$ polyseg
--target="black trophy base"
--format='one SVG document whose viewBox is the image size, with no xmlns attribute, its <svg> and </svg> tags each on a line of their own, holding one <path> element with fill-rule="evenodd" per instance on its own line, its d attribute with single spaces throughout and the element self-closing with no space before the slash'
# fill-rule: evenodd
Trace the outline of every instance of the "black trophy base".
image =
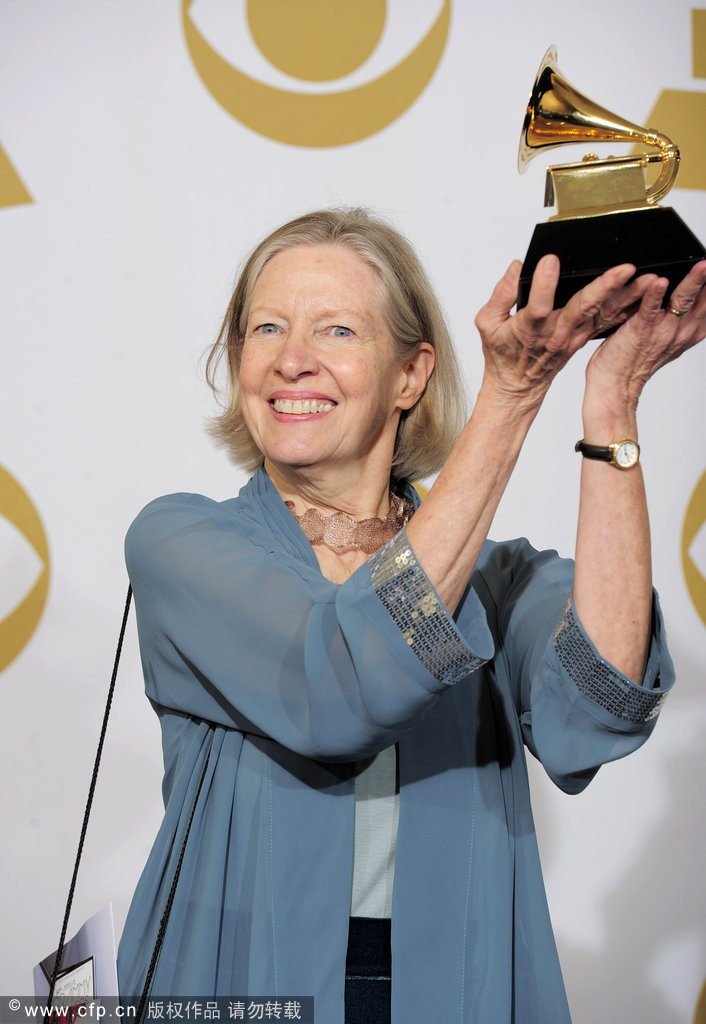
<svg viewBox="0 0 706 1024">
<path fill-rule="evenodd" d="M 669 279 L 670 284 L 665 303 L 673 289 L 695 263 L 706 257 L 705 248 L 672 208 L 657 208 L 545 222 L 535 227 L 520 278 L 517 308 L 521 308 L 527 304 L 532 275 L 540 258 L 549 253 L 557 255 L 560 261 L 560 277 L 555 296 L 554 308 L 563 307 L 574 294 L 610 267 L 630 262 L 637 267 L 637 274 L 654 273 Z"/>
</svg>

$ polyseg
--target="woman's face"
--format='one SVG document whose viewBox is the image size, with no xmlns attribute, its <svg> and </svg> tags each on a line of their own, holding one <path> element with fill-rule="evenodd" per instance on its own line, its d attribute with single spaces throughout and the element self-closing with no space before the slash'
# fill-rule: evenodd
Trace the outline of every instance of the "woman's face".
<svg viewBox="0 0 706 1024">
<path fill-rule="evenodd" d="M 375 271 L 349 248 L 329 245 L 311 246 L 301 245 L 281 251 L 268 262 L 258 278 L 253 291 L 239 375 L 242 409 L 250 432 L 267 459 L 276 465 L 297 468 L 316 467 L 317 472 L 343 467 L 365 473 L 376 466 L 389 474 L 400 411 L 412 406 L 420 391 L 413 392 L 408 365 L 396 355 L 381 309 L 381 287 Z"/>
</svg>

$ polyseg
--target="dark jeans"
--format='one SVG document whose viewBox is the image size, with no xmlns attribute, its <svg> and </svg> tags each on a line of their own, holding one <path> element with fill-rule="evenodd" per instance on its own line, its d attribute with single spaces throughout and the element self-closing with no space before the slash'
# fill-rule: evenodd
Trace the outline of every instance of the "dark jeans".
<svg viewBox="0 0 706 1024">
<path fill-rule="evenodd" d="M 391 968 L 390 919 L 350 918 L 346 966 L 345 997 L 345 1024 L 390 1024 Z"/>
</svg>

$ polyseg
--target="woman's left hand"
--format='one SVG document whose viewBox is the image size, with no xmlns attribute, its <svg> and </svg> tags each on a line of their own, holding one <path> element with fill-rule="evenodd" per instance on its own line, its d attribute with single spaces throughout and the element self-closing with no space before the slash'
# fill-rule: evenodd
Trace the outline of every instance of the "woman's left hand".
<svg viewBox="0 0 706 1024">
<path fill-rule="evenodd" d="M 694 266 L 672 293 L 667 308 L 661 306 L 669 284 L 664 277 L 651 280 L 636 310 L 614 333 L 604 340 L 592 355 L 587 368 L 587 399 L 606 400 L 610 394 L 626 409 L 634 410 L 644 386 L 657 370 L 695 345 L 706 336 L 706 260 Z"/>
<path fill-rule="evenodd" d="M 604 462 L 582 459 L 581 491 L 573 597 L 578 616 L 602 656 L 637 683 L 641 681 L 648 649 L 652 611 L 650 535 L 643 480 L 639 465 L 623 473 Z M 673 292 L 665 309 L 662 304 L 669 284 L 666 279 L 647 274 L 641 279 L 646 286 L 640 302 L 618 329 L 601 343 L 588 361 L 582 415 L 584 440 L 602 447 L 625 437 L 638 441 L 636 407 L 644 385 L 658 369 L 698 343 L 706 334 L 706 260 L 693 267 Z M 598 324 L 609 319 L 610 309 L 598 312 Z"/>
</svg>

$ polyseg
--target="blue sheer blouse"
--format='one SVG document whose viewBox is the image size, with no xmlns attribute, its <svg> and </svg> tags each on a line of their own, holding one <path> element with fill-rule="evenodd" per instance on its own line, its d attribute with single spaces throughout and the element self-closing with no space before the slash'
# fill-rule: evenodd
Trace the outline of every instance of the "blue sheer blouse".
<svg viewBox="0 0 706 1024">
<path fill-rule="evenodd" d="M 494 1024 L 565 1024 L 570 1018 L 548 913 L 530 805 L 524 747 L 537 756 L 552 779 L 567 793 L 583 790 L 602 763 L 624 756 L 645 741 L 674 676 L 656 600 L 651 650 L 643 685 L 637 686 L 600 658 L 577 618 L 571 601 L 572 563 L 521 541 L 486 544 L 455 616 L 448 616 L 402 531 L 341 585 L 323 578 L 313 550 L 262 469 L 235 498 L 221 503 L 188 493 L 160 498 L 141 512 L 128 533 L 125 550 L 135 597 L 146 692 L 160 720 L 163 740 L 165 817 L 130 908 L 118 954 L 121 993 L 139 996 L 204 762 L 209 763 L 151 992 L 159 996 L 257 995 L 286 997 L 313 994 L 319 1024 L 343 1024 L 344 969 L 351 896 L 355 763 L 398 743 L 400 803 L 392 909 L 392 1024 L 416 1020 Z"/>
</svg>

